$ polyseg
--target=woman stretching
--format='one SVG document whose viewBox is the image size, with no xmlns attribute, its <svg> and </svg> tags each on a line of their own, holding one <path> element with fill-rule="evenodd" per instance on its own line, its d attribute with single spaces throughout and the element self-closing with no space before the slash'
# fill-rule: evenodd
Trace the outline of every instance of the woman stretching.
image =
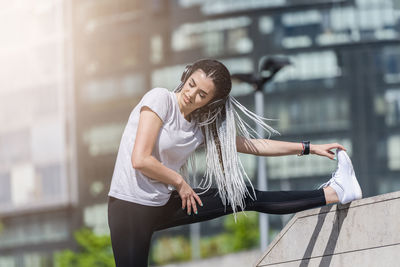
<svg viewBox="0 0 400 267">
<path fill-rule="evenodd" d="M 150 243 L 153 232 L 171 227 L 208 220 L 240 211 L 254 211 L 273 214 L 287 214 L 338 202 L 343 204 L 362 198 L 362 193 L 353 170 L 352 164 L 342 145 L 336 143 L 328 144 L 310 144 L 307 140 L 300 143 L 279 141 L 254 137 L 254 131 L 239 115 L 238 110 L 270 133 L 279 133 L 263 121 L 267 120 L 249 111 L 230 95 L 231 87 L 230 73 L 224 65 L 216 60 L 204 59 L 187 66 L 182 76 L 180 85 L 172 93 L 164 88 L 155 88 L 146 93 L 131 113 L 122 136 L 113 174 L 108 200 L 108 220 L 116 267 L 129 266 L 141 267 L 147 266 Z M 335 154 L 331 149 L 336 149 L 338 167 L 330 180 L 313 190 L 275 191 L 261 191 L 254 189 L 239 159 L 237 152 L 262 156 L 273 156 L 314 154 L 334 159 Z M 199 147 L 204 147 L 206 154 L 206 172 L 200 183 L 192 188 L 187 175 L 188 163 L 192 163 L 192 171 L 196 173 L 193 159 L 194 151 Z"/>
</svg>

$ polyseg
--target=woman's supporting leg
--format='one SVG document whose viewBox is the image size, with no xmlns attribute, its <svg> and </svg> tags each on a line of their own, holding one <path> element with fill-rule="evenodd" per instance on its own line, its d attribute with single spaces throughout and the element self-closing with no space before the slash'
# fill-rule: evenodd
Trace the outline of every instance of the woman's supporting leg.
<svg viewBox="0 0 400 267">
<path fill-rule="evenodd" d="M 111 197 L 109 197 L 108 204 L 108 220 L 112 245 L 116 267 L 123 267 L 131 266 L 140 267 L 148 267 L 148 258 L 151 238 L 153 233 L 153 227 L 156 215 L 159 214 L 157 207 L 151 207 L 125 201 Z"/>
<path fill-rule="evenodd" d="M 246 210 L 272 214 L 288 214 L 325 205 L 327 205 L 323 188 L 316 190 L 304 190 L 282 191 L 263 191 L 255 190 L 256 194 L 256 201 L 247 196 L 245 200 L 246 202 Z M 156 226 L 155 231 L 160 230 L 176 226 L 204 221 L 233 213 L 232 207 L 223 205 L 216 188 L 210 188 L 206 193 L 199 195 L 203 203 L 203 207 L 197 204 L 198 214 L 188 215 L 181 207 L 182 203 L 178 193 L 173 191 L 167 204 L 164 206 L 162 218 Z M 252 189 L 248 187 L 249 191 L 253 197 Z M 199 192 L 202 190 L 195 188 L 194 192 Z"/>
</svg>

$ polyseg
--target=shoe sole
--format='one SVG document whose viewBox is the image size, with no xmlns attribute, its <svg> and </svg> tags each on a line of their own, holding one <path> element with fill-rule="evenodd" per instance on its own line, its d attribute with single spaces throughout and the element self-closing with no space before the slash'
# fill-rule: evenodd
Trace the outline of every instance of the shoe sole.
<svg viewBox="0 0 400 267">
<path fill-rule="evenodd" d="M 352 177 L 352 183 L 355 194 L 355 199 L 353 200 L 357 200 L 362 198 L 362 191 L 357 179 L 355 175 L 353 166 L 351 160 L 345 151 L 344 150 L 344 155 L 345 155 L 352 168 L 351 179 Z M 352 201 L 347 201 L 343 203 L 341 204 L 345 204 L 350 202 Z"/>
</svg>

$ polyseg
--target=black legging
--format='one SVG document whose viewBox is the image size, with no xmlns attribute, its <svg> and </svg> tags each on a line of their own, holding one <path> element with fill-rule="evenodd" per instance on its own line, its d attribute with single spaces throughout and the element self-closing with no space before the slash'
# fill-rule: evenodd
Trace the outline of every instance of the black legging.
<svg viewBox="0 0 400 267">
<path fill-rule="evenodd" d="M 148 257 L 150 246 L 150 242 L 153 232 L 164 229 L 176 226 L 204 221 L 219 217 L 233 212 L 230 206 L 225 207 L 222 203 L 216 188 L 211 188 L 206 193 L 199 195 L 204 206 L 197 205 L 198 213 L 189 215 L 182 208 L 182 202 L 177 191 L 173 191 L 168 202 L 163 206 L 147 206 L 118 199 L 111 197 L 108 200 L 108 219 L 114 256 L 117 267 L 143 267 L 148 266 Z M 326 201 L 323 189 L 316 190 L 274 191 L 262 191 L 256 190 L 257 200 L 253 201 L 250 197 L 246 197 L 246 206 L 245 210 L 273 214 L 289 214 L 308 209 L 326 205 Z M 194 192 L 201 192 L 195 187 Z M 252 192 L 249 187 L 249 192 Z"/>
</svg>

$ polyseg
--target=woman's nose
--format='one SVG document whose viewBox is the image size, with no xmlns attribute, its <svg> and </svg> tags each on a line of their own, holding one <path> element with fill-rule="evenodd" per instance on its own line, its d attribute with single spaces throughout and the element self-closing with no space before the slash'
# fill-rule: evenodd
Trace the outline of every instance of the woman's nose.
<svg viewBox="0 0 400 267">
<path fill-rule="evenodd" d="M 188 96 L 192 99 L 193 99 L 196 93 L 196 89 L 195 88 L 191 88 L 189 91 Z"/>
</svg>

